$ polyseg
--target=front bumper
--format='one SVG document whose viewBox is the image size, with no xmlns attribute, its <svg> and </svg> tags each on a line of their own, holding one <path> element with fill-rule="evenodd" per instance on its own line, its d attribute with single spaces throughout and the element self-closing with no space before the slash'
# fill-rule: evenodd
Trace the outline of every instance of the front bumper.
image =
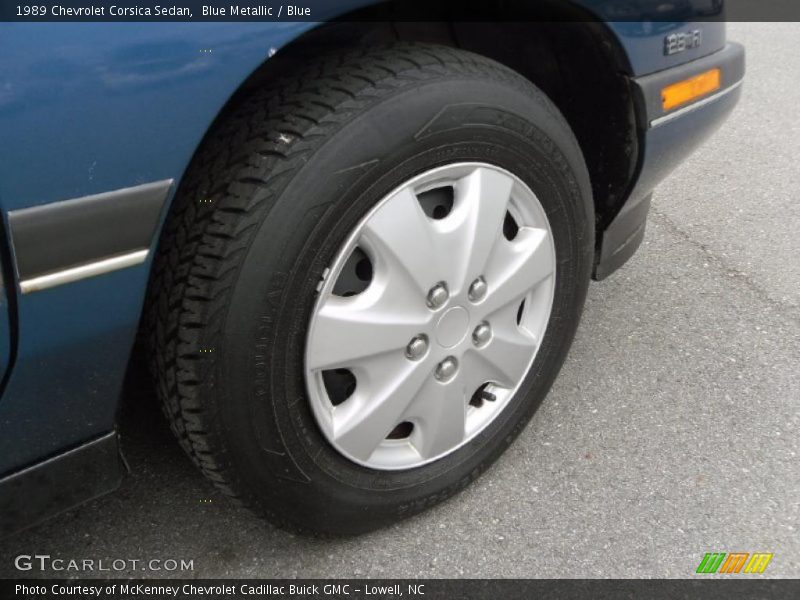
<svg viewBox="0 0 800 600">
<path fill-rule="evenodd" d="M 728 43 L 724 49 L 703 58 L 632 80 L 635 95 L 641 152 L 636 177 L 628 198 L 616 216 L 604 231 L 598 232 L 599 244 L 593 278 L 599 280 L 605 278 L 621 266 L 633 255 L 643 239 L 653 189 L 721 125 L 739 100 L 745 69 L 745 51 L 739 43 Z M 687 105 L 668 111 L 663 111 L 661 92 L 667 86 L 717 67 L 721 70 L 721 84 L 718 90 Z"/>
</svg>

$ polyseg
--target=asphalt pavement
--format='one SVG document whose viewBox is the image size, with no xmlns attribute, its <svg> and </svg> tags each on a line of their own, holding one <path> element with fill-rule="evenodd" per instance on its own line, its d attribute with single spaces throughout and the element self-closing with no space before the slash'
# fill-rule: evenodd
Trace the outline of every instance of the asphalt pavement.
<svg viewBox="0 0 800 600">
<path fill-rule="evenodd" d="M 748 73 L 743 98 L 727 124 L 657 190 L 644 244 L 636 256 L 608 281 L 592 285 L 581 327 L 566 365 L 546 401 L 520 438 L 490 471 L 457 497 L 413 519 L 362 537 L 329 541 L 293 536 L 268 525 L 214 491 L 180 452 L 148 393 L 126 399 L 122 445 L 133 472 L 116 492 L 0 542 L 0 577 L 19 576 L 12 563 L 17 554 L 47 554 L 59 558 L 193 560 L 193 572 L 118 572 L 120 576 L 265 577 L 691 577 L 705 552 L 773 552 L 765 576 L 800 577 L 800 136 L 800 53 L 796 52 L 800 24 L 730 24 L 729 37 L 747 45 Z M 26 576 L 60 575 L 33 571 Z"/>
</svg>

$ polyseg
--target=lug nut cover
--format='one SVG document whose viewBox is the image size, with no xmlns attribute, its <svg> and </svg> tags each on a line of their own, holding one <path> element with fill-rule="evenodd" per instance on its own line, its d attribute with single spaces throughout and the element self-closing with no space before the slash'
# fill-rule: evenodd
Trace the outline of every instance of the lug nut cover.
<svg viewBox="0 0 800 600">
<path fill-rule="evenodd" d="M 469 300 L 473 302 L 477 302 L 484 298 L 487 290 L 487 285 L 485 279 L 481 276 L 474 281 L 470 286 L 468 293 Z"/>
<path fill-rule="evenodd" d="M 489 342 L 492 335 L 492 331 L 490 325 L 486 322 L 481 322 L 475 329 L 472 336 L 473 342 L 476 346 L 482 346 Z"/>
<path fill-rule="evenodd" d="M 417 360 L 423 357 L 427 350 L 428 346 L 428 340 L 426 335 L 423 334 L 415 336 L 409 343 L 406 349 L 406 357 L 412 360 Z"/>
<path fill-rule="evenodd" d="M 438 381 L 446 381 L 454 376 L 458 368 L 458 361 L 453 357 L 447 357 L 437 365 L 434 375 Z"/>
<path fill-rule="evenodd" d="M 435 309 L 441 307 L 446 302 L 449 297 L 449 292 L 447 286 L 444 282 L 440 282 L 429 291 L 426 301 L 428 307 Z"/>
</svg>

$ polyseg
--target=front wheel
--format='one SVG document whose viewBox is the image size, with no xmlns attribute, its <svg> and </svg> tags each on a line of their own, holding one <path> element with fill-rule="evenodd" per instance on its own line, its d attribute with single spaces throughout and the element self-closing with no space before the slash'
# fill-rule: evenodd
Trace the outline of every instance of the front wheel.
<svg viewBox="0 0 800 600">
<path fill-rule="evenodd" d="M 162 238 L 152 282 L 150 340 L 159 393 L 178 439 L 206 475 L 222 489 L 282 526 L 338 535 L 366 531 L 417 512 L 455 493 L 493 462 L 524 427 L 548 391 L 566 356 L 578 323 L 588 285 L 593 249 L 593 211 L 588 176 L 579 148 L 564 119 L 540 91 L 512 71 L 482 57 L 437 46 L 404 44 L 321 59 L 309 72 L 252 95 L 215 127 L 191 166 Z"/>
</svg>

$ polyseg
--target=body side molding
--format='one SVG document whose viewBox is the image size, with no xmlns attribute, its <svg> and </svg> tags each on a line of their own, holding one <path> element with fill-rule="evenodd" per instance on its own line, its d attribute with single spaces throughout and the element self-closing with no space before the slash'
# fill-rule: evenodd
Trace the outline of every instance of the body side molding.
<svg viewBox="0 0 800 600">
<path fill-rule="evenodd" d="M 144 262 L 158 225 L 164 203 L 173 185 L 173 180 L 169 179 L 84 197 L 9 212 L 9 221 L 18 277 L 22 293 L 29 293 L 95 276 Z"/>
</svg>

